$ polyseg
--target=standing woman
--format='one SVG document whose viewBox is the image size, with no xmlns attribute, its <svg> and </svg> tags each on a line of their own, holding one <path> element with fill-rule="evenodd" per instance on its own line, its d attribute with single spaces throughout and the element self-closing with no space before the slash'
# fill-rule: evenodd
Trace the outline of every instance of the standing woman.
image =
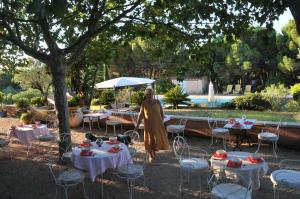
<svg viewBox="0 0 300 199">
<path fill-rule="evenodd" d="M 144 138 L 145 150 L 149 153 L 150 157 L 150 162 L 152 162 L 156 157 L 156 152 L 160 150 L 167 150 L 169 149 L 169 145 L 167 136 L 167 132 L 166 132 L 163 120 L 164 116 L 163 111 L 161 105 L 159 101 L 153 98 L 154 94 L 153 90 L 151 88 L 147 88 L 145 91 L 144 96 L 145 94 L 145 99 L 142 103 L 139 114 L 137 124 L 134 130 L 138 130 L 138 128 L 143 118 L 144 120 Z"/>
</svg>

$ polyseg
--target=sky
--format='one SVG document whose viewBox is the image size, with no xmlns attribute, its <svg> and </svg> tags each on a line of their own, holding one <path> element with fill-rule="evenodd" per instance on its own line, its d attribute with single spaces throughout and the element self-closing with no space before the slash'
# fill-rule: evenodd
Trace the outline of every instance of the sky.
<svg viewBox="0 0 300 199">
<path fill-rule="evenodd" d="M 276 31 L 276 32 L 281 33 L 281 28 L 285 25 L 286 25 L 289 20 L 294 18 L 292 16 L 289 9 L 287 9 L 279 18 L 279 20 L 275 21 L 274 22 L 274 26 L 273 26 Z"/>
</svg>

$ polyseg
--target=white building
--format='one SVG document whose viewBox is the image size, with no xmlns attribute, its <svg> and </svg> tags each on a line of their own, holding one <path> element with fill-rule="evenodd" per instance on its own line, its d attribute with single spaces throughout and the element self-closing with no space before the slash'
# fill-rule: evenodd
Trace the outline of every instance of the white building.
<svg viewBox="0 0 300 199">
<path fill-rule="evenodd" d="M 178 85 L 178 83 L 182 87 L 184 92 L 188 94 L 202 94 L 206 91 L 207 91 L 208 86 L 208 82 L 207 77 L 203 77 L 201 78 L 197 78 L 199 79 L 193 78 L 188 78 L 183 81 L 184 82 L 179 82 L 175 79 L 170 80 L 175 84 Z"/>
</svg>

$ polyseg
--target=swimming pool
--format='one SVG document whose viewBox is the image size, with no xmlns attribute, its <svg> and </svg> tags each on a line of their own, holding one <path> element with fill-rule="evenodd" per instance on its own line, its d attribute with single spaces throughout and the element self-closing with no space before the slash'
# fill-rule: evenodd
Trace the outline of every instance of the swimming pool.
<svg viewBox="0 0 300 199">
<path fill-rule="evenodd" d="M 214 107 L 218 107 L 225 103 L 229 102 L 237 96 L 215 96 L 215 100 L 214 103 L 210 103 L 208 102 L 208 98 L 207 96 L 199 95 L 191 95 L 188 97 L 192 100 L 188 103 L 194 104 L 198 106 L 201 104 L 201 106 Z M 163 96 L 158 96 L 158 100 L 162 103 L 160 104 L 164 104 L 163 100 Z"/>
</svg>

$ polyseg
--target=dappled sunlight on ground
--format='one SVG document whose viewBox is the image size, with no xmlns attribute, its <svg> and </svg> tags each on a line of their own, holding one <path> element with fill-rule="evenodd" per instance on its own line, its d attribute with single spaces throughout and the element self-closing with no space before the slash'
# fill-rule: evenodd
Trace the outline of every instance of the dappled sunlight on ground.
<svg viewBox="0 0 300 199">
<path fill-rule="evenodd" d="M 52 145 L 54 151 L 50 154 L 45 153 L 49 150 L 49 144 L 43 144 L 39 147 L 35 141 L 27 159 L 26 157 L 26 148 L 15 141 L 10 147 L 13 155 L 13 160 L 11 161 L 7 152 L 0 151 L 0 163 L 1 167 L 0 172 L 0 198 L 6 199 L 10 198 L 17 199 L 52 199 L 55 195 L 55 184 L 49 170 L 45 165 L 47 158 L 57 159 L 58 155 L 57 144 Z M 146 163 L 145 167 L 146 187 L 143 186 L 143 180 L 141 179 L 134 182 L 133 194 L 133 198 L 140 199 L 155 199 L 153 198 L 171 199 L 180 198 L 188 199 L 210 198 L 209 190 L 204 175 L 202 181 L 202 191 L 200 192 L 199 178 L 200 174 L 196 172 L 191 174 L 190 183 L 187 183 L 187 175 L 184 174 L 183 193 L 181 198 L 178 190 L 179 182 L 179 167 L 178 162 L 171 150 L 167 151 L 159 152 L 157 160 L 153 163 Z M 127 183 L 116 177 L 113 170 L 109 170 L 104 175 L 104 198 L 111 199 L 128 199 Z M 270 169 L 267 174 L 268 175 L 274 170 L 278 168 L 278 164 L 280 160 L 288 158 L 293 159 L 300 159 L 300 152 L 280 147 L 278 152 L 279 158 L 276 160 L 272 155 L 270 145 L 264 144 L 261 149 L 261 153 L 268 162 Z M 187 141 L 191 145 L 200 147 L 206 150 L 210 154 L 221 147 L 221 141 L 209 147 L 211 140 L 197 137 L 187 137 Z M 86 174 L 85 184 L 88 196 L 92 199 L 101 198 L 101 178 L 97 178 L 93 184 L 87 175 Z M 264 198 L 265 199 L 272 199 L 272 185 L 268 176 L 261 179 L 261 189 L 254 192 L 254 199 Z M 4 138 L 7 131 L 11 124 L 17 124 L 19 120 L 6 118 L 0 118 L 0 137 Z M 72 130 L 72 141 L 76 144 L 80 143 L 85 137 L 85 132 L 89 132 L 87 126 L 84 130 L 80 128 Z M 83 188 L 79 185 L 69 189 L 69 199 L 83 199 Z M 145 154 L 143 143 L 139 143 L 135 145 L 139 152 L 136 160 L 141 162 Z M 298 199 L 300 196 L 293 193 L 280 192 L 280 199 Z M 72 168 L 72 164 L 66 164 L 55 167 L 55 172 L 60 172 Z M 246 151 L 255 152 L 257 145 L 249 146 L 245 143 L 242 148 Z M 104 135 L 104 129 L 94 131 L 96 135 Z M 59 197 L 63 199 L 63 190 L 59 189 Z M 193 152 L 191 153 L 195 155 L 200 155 Z M 229 148 L 232 144 L 233 143 L 229 143 Z"/>
</svg>

